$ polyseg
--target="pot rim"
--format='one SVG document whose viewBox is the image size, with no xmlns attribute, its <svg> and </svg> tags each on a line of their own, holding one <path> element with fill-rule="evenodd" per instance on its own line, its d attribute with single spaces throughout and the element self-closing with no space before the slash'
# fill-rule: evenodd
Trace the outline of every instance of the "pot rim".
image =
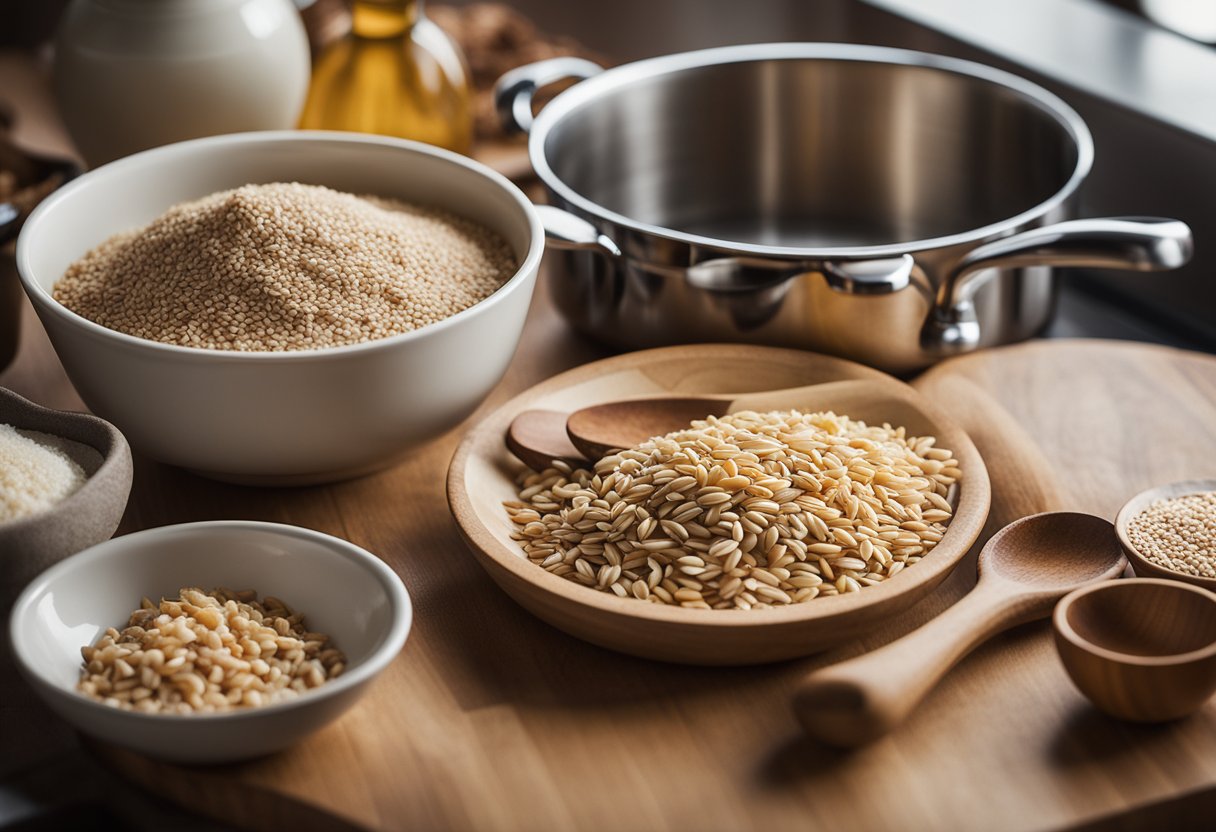
<svg viewBox="0 0 1216 832">
<path fill-rule="evenodd" d="M 537 115 L 529 136 L 529 157 L 534 170 L 546 187 L 568 204 L 593 217 L 633 231 L 693 246 L 790 259 L 855 259 L 884 258 L 908 253 L 970 244 L 1011 233 L 1044 216 L 1072 196 L 1093 167 L 1094 149 L 1091 133 L 1079 114 L 1055 94 L 1017 75 L 982 64 L 919 51 L 856 44 L 787 42 L 738 45 L 673 54 L 626 64 L 581 81 L 556 97 Z M 804 60 L 808 59 L 890 64 L 921 67 L 962 75 L 1009 90 L 1051 117 L 1072 140 L 1077 152 L 1076 164 L 1066 183 L 1047 199 L 1007 219 L 964 232 L 920 240 L 864 246 L 814 247 L 770 246 L 719 239 L 645 223 L 603 207 L 567 185 L 550 167 L 544 150 L 548 135 L 564 118 L 600 96 L 645 79 L 708 66 L 769 60 Z"/>
</svg>

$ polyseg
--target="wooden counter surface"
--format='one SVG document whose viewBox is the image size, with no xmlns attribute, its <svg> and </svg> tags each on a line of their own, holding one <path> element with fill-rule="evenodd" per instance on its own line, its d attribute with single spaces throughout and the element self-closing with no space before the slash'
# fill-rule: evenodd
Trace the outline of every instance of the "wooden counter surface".
<svg viewBox="0 0 1216 832">
<path fill-rule="evenodd" d="M 831 751 L 802 737 L 787 704 L 795 681 L 833 656 L 754 668 L 701 670 L 628 658 L 577 641 L 527 615 L 495 587 L 462 545 L 444 500 L 444 473 L 462 430 L 458 428 L 386 472 L 338 485 L 292 490 L 259 490 L 219 484 L 137 457 L 135 485 L 121 532 L 185 521 L 237 518 L 293 523 L 344 537 L 380 556 L 401 575 L 415 602 L 416 621 L 407 646 L 364 700 L 338 722 L 286 753 L 251 763 L 203 770 L 164 766 L 124 752 L 98 750 L 117 771 L 193 809 L 253 828 L 279 826 L 425 829 L 1000 829 L 1021 830 L 1197 820 L 1216 784 L 1216 705 L 1174 726 L 1138 727 L 1113 722 L 1094 711 L 1071 686 L 1056 658 L 1046 624 L 1029 625 L 990 643 L 962 664 L 898 733 L 858 752 Z M 1122 500 L 1146 486 L 1216 471 L 1216 359 L 1167 349 L 1086 341 L 1054 341 L 997 350 L 953 362 L 928 373 L 917 386 L 953 411 L 986 456 L 996 497 L 989 530 L 1028 511 L 1067 506 L 1112 517 Z M 566 329 L 549 304 L 542 280 L 524 338 L 507 376 L 470 424 L 497 404 L 540 379 L 605 354 Z M 0 384 L 50 407 L 81 408 L 35 318 L 27 307 L 21 353 Z M 61 728 L 10 676 L 0 683 L 0 734 L 11 749 L 33 746 Z M 934 597 L 843 655 L 884 643 L 949 604 L 975 579 L 970 557 Z M 1042 454 L 1009 454 L 1002 439 L 1017 430 L 1032 438 Z"/>
</svg>

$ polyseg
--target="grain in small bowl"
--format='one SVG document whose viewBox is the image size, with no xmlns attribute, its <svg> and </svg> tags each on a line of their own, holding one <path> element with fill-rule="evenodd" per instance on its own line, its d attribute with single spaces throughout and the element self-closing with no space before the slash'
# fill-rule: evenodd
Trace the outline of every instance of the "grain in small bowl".
<svg viewBox="0 0 1216 832">
<path fill-rule="evenodd" d="M 406 640 L 413 616 L 409 596 L 397 575 L 377 557 L 350 543 L 315 531 L 272 523 L 224 521 L 162 527 L 115 538 L 71 557 L 41 575 L 18 597 L 10 618 L 11 644 L 21 673 L 53 710 L 81 731 L 103 741 L 175 762 L 206 763 L 243 759 L 280 751 L 329 723 L 354 704 L 372 680 L 393 661 Z M 309 631 L 325 635 L 342 654 L 341 668 L 329 663 L 322 678 L 305 681 L 294 694 L 233 701 L 234 707 L 206 707 L 211 701 L 190 702 L 190 686 L 201 686 L 197 680 L 165 677 L 164 686 L 180 685 L 186 701 L 167 701 L 164 708 L 140 709 L 131 692 L 139 689 L 142 670 L 172 662 L 162 643 L 144 645 L 162 654 L 125 669 L 116 660 L 132 661 L 133 643 L 120 638 L 116 649 L 105 641 L 109 627 L 122 636 L 131 624 L 172 634 L 179 643 L 193 640 L 179 628 L 177 611 L 202 619 L 216 614 L 169 610 L 170 622 L 130 621 L 142 598 L 183 606 L 176 599 L 183 588 L 256 590 L 275 618 L 279 598 L 304 617 Z M 125 697 L 96 682 L 106 675 Z M 272 677 L 270 668 L 257 668 L 254 673 Z M 293 638 L 291 631 L 273 637 Z"/>
<path fill-rule="evenodd" d="M 110 537 L 118 526 L 128 501 L 133 475 L 131 452 L 124 436 L 112 425 L 90 414 L 54 410 L 37 405 L 9 390 L 0 387 L 0 611 L 4 610 L 34 576 L 63 559 Z"/>
<path fill-rule="evenodd" d="M 1216 478 L 1176 482 L 1149 489 L 1133 496 L 1116 515 L 1115 527 L 1133 570 L 1138 577 L 1177 580 L 1216 591 Z"/>
<path fill-rule="evenodd" d="M 20 278 L 71 380 L 91 410 L 122 428 L 135 450 L 210 477 L 252 484 L 304 484 L 352 477 L 390 465 L 404 453 L 461 422 L 481 402 L 503 375 L 521 334 L 543 246 L 543 232 L 530 201 L 504 177 L 471 160 L 424 144 L 358 134 L 293 131 L 211 137 L 141 152 L 91 171 L 57 192 L 30 216 L 17 242 Z M 281 213 L 297 222 L 290 231 L 306 243 L 350 224 L 337 201 L 366 196 L 406 203 L 427 212 L 441 212 L 485 229 L 507 246 L 514 265 L 497 290 L 436 314 L 403 316 L 411 330 L 384 326 L 383 307 L 336 316 L 324 296 L 296 298 L 298 273 L 271 280 L 247 296 L 221 288 L 265 277 L 264 263 L 252 268 L 246 255 L 265 256 L 258 236 L 277 211 L 256 188 L 295 185 L 297 198 Z M 207 236 L 226 218 L 243 224 L 244 248 L 228 250 L 221 234 L 219 252 L 180 262 L 171 247 L 141 245 L 125 253 L 110 251 L 110 266 L 138 263 L 146 255 L 166 264 L 164 280 L 183 280 L 182 294 L 147 298 L 163 288 L 155 268 L 130 285 L 98 286 L 97 249 L 191 204 L 196 209 L 179 220 Z M 315 318 L 315 327 L 279 329 L 264 315 L 269 310 Z M 350 281 L 376 283 L 380 251 L 360 259 Z M 229 203 L 220 217 L 197 203 L 226 193 Z M 305 267 L 341 271 L 345 263 L 304 258 Z M 427 301 L 446 302 L 440 272 Z M 310 202 L 300 189 L 325 190 L 331 198 Z M 366 238 L 351 238 L 352 253 L 375 247 Z M 211 337 L 220 325 L 234 327 L 234 337 Z M 432 246 L 435 257 L 448 257 L 450 248 Z M 196 326 L 213 329 L 194 338 Z"/>
</svg>

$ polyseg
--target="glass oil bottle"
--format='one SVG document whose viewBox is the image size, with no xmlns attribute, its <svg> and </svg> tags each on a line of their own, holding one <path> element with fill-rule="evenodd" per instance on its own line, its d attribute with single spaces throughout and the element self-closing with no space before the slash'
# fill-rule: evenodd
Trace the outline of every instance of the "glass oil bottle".
<svg viewBox="0 0 1216 832">
<path fill-rule="evenodd" d="M 300 125 L 304 129 L 346 130 L 395 136 L 425 142 L 463 153 L 470 152 L 472 140 L 471 92 L 467 67 L 457 45 L 436 25 L 425 17 L 422 0 L 351 0 L 351 33 L 328 46 L 317 59 Z"/>
</svg>

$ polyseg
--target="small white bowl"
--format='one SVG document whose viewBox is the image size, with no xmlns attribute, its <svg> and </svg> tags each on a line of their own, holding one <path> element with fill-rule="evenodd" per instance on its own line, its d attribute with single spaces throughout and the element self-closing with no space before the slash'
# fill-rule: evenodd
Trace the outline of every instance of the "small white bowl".
<svg viewBox="0 0 1216 832">
<path fill-rule="evenodd" d="M 389 465 L 405 452 L 463 422 L 500 380 L 513 355 L 523 328 L 543 248 L 544 234 L 533 206 L 516 186 L 484 165 L 433 146 L 393 138 L 344 133 L 289 131 L 211 137 L 153 149 L 107 164 L 74 180 L 40 205 L 27 220 L 18 239 L 17 264 L 21 280 L 70 379 L 91 411 L 120 428 L 136 452 L 216 478 L 250 484 L 307 484 L 356 476 Z M 201 349 L 154 342 L 107 329 L 65 308 L 52 297 L 53 288 L 70 264 L 116 233 L 146 225 L 173 205 L 246 184 L 296 180 L 357 194 L 376 194 L 445 209 L 498 232 L 513 249 L 520 267 L 492 296 L 443 321 L 410 332 L 362 344 L 291 352 L 238 352 Z"/>
<path fill-rule="evenodd" d="M 38 577 L 17 599 L 10 618 L 10 636 L 19 670 L 50 707 L 76 728 L 99 739 L 169 761 L 188 763 L 212 763 L 260 756 L 283 749 L 335 719 L 355 702 L 370 681 L 394 659 L 406 640 L 413 616 L 409 596 L 397 575 L 375 556 L 348 542 L 312 530 L 264 522 L 224 521 L 186 524 L 148 530 L 109 540 L 64 560 Z M 82 663 L 80 648 L 94 642 L 107 627 L 122 628 L 142 597 L 172 596 L 183 587 L 255 589 L 262 595 L 275 595 L 303 614 L 309 629 L 330 635 L 349 660 L 344 674 L 290 701 L 218 714 L 163 715 L 121 710 L 88 698 L 76 690 Z"/>
</svg>

